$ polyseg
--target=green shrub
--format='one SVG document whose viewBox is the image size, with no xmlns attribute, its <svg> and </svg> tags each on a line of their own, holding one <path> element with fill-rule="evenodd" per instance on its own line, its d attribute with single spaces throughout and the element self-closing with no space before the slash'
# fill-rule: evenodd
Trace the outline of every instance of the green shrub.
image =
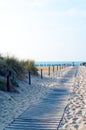
<svg viewBox="0 0 86 130">
<path fill-rule="evenodd" d="M 0 78 L 0 90 L 7 91 L 7 79 L 5 78 Z M 11 83 L 9 85 L 10 91 L 15 91 L 16 93 L 16 88 L 14 87 L 19 87 L 19 86 L 16 80 L 12 79 L 11 78 L 9 83 Z"/>
<path fill-rule="evenodd" d="M 4 79 L 0 78 L 0 90 L 7 91 L 6 84 L 6 79 Z"/>
<path fill-rule="evenodd" d="M 37 75 L 38 74 L 38 70 L 35 66 L 35 62 L 32 60 L 25 60 L 27 61 L 21 60 L 21 61 L 14 57 L 8 57 L 10 56 L 4 57 L 1 56 L 0 65 L 0 75 L 5 76 L 7 75 L 9 69 L 12 73 L 12 76 L 16 78 L 20 78 L 23 77 L 26 71 L 29 71 L 33 74 Z"/>
<path fill-rule="evenodd" d="M 11 72 L 10 83 L 10 91 L 16 91 L 16 90 L 15 86 L 19 86 L 16 80 L 18 78 L 23 78 L 26 72 L 30 71 L 32 73 L 30 74 L 37 75 L 38 75 L 38 70 L 35 66 L 35 62 L 32 60 L 21 60 L 21 61 L 14 57 L 8 57 L 10 56 L 4 57 L 0 55 L 0 89 L 1 90 L 7 91 L 7 76 L 9 71 Z M 1 78 L 2 77 L 3 75 L 3 78 Z"/>
<path fill-rule="evenodd" d="M 25 70 L 28 71 L 30 71 L 32 74 L 37 75 L 38 74 L 38 70 L 35 66 L 35 62 L 32 60 L 27 60 L 23 62 Z"/>
<path fill-rule="evenodd" d="M 0 75 L 2 76 L 6 76 L 7 68 L 7 64 L 6 66 L 5 60 L 1 60 L 0 63 Z"/>
<path fill-rule="evenodd" d="M 18 77 L 22 77 L 24 74 L 24 70 L 25 72 L 24 67 L 24 65 L 23 67 L 21 63 L 17 58 L 13 57 L 6 57 L 5 61 L 6 61 L 7 68 L 13 72 L 11 73 L 16 73 L 14 75 Z"/>
<path fill-rule="evenodd" d="M 11 79 L 11 84 L 16 87 L 19 87 L 18 83 L 15 79 Z"/>
</svg>

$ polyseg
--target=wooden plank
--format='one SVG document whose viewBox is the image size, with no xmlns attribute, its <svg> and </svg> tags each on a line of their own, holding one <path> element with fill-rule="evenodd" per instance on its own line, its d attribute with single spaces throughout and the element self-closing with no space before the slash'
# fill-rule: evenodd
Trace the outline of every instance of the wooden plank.
<svg viewBox="0 0 86 130">
<path fill-rule="evenodd" d="M 65 102 L 68 98 L 68 93 L 66 93 L 66 90 L 58 89 L 51 89 L 50 93 L 48 93 L 46 97 L 42 98 L 41 102 L 40 103 L 33 106 L 29 109 L 28 109 L 17 118 L 15 119 L 14 120 L 9 126 L 4 129 L 7 130 L 57 130 L 57 127 L 60 121 L 66 104 L 65 103 Z"/>
</svg>

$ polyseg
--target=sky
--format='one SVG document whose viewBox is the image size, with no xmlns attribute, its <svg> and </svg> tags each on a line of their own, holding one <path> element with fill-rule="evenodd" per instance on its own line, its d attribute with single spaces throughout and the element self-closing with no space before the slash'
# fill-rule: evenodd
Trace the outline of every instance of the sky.
<svg viewBox="0 0 86 130">
<path fill-rule="evenodd" d="M 86 0 L 0 0 L 0 53 L 4 55 L 9 55 L 17 57 L 21 59 L 32 59 L 36 61 L 86 61 Z"/>
</svg>

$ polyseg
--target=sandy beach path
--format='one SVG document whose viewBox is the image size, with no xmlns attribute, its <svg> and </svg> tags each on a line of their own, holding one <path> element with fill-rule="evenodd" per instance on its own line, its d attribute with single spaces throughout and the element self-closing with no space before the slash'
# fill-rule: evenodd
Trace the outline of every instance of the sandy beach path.
<svg viewBox="0 0 86 130">
<path fill-rule="evenodd" d="M 40 101 L 32 106 L 28 108 L 17 118 L 14 119 L 12 123 L 7 126 L 4 130 L 57 130 L 58 127 L 63 115 L 65 107 L 66 107 L 71 90 L 72 86 L 74 82 L 74 78 L 76 73 L 76 68 L 72 68 L 72 66 L 67 72 L 67 73 L 62 72 L 62 77 L 57 78 L 58 82 L 56 86 L 56 84 L 50 85 L 53 87 L 50 87 L 50 88 L 46 95 L 41 97 Z M 55 74 L 53 79 L 55 80 L 57 74 Z"/>
<path fill-rule="evenodd" d="M 67 107 L 66 107 L 64 115 L 62 120 L 59 126 L 60 126 L 59 129 L 60 130 L 86 130 L 86 67 L 82 66 L 81 65 L 78 69 L 75 80 L 73 87 L 73 90 L 68 101 Z"/>
</svg>

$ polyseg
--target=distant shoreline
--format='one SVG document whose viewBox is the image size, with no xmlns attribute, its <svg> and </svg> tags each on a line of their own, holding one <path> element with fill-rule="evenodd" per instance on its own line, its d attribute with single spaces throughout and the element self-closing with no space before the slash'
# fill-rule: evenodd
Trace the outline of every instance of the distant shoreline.
<svg viewBox="0 0 86 130">
<path fill-rule="evenodd" d="M 45 61 L 36 61 L 35 64 L 37 66 L 46 66 L 59 65 L 74 65 L 72 64 L 76 65 L 80 65 L 80 64 L 84 62 L 82 61 L 47 61 L 49 62 Z"/>
</svg>

